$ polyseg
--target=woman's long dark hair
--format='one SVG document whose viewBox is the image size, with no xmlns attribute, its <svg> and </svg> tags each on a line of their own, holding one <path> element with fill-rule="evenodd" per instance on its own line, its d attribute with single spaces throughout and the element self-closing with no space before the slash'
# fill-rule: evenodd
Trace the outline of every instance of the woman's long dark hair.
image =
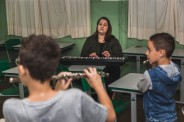
<svg viewBox="0 0 184 122">
<path fill-rule="evenodd" d="M 107 21 L 108 27 L 107 31 L 105 35 L 105 41 L 109 41 L 113 36 L 111 35 L 112 33 L 112 27 L 110 22 L 108 18 L 106 17 L 102 17 L 98 19 L 96 26 L 96 32 L 94 34 L 95 38 L 99 39 L 98 38 L 98 28 L 97 27 L 101 19 L 102 20 L 103 19 Z"/>
</svg>

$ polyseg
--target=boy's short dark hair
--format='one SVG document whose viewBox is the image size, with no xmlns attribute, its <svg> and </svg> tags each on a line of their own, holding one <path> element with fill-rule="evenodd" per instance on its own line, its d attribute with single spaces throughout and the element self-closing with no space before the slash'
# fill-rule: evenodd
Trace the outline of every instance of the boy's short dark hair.
<svg viewBox="0 0 184 122">
<path fill-rule="evenodd" d="M 175 48 L 175 40 L 173 36 L 167 33 L 159 33 L 155 34 L 150 37 L 150 41 L 152 41 L 154 45 L 154 46 L 157 51 L 162 49 L 166 51 L 166 57 L 169 58 L 171 57 L 173 52 Z"/>
<path fill-rule="evenodd" d="M 29 37 L 23 38 L 23 39 L 20 50 L 19 55 L 20 60 L 20 64 L 27 68 L 28 69 L 31 76 L 33 78 L 42 82 L 51 78 L 51 77 L 54 73 L 55 72 L 59 62 L 60 53 L 60 49 L 58 43 L 51 37 L 44 35 L 30 35 Z"/>
</svg>

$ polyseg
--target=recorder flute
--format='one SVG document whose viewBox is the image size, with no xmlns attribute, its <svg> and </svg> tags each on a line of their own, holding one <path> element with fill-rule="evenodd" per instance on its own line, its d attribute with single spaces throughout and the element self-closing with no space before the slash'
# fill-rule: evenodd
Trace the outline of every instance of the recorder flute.
<svg viewBox="0 0 184 122">
<path fill-rule="evenodd" d="M 68 79 L 70 78 L 75 79 L 85 78 L 86 76 L 86 74 L 84 73 L 73 73 L 69 75 L 57 76 L 59 75 L 53 75 L 51 79 L 51 80 L 55 80 Z M 108 77 L 109 75 L 109 73 L 106 73 L 102 71 L 99 71 L 98 74 L 102 77 Z M 12 78 L 12 76 L 9 80 L 10 83 L 20 82 L 19 78 Z"/>
</svg>

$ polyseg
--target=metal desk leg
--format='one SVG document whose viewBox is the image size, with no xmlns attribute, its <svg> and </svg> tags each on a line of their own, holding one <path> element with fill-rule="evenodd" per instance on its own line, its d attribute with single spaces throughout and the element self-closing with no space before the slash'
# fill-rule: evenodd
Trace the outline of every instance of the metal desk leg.
<svg viewBox="0 0 184 122">
<path fill-rule="evenodd" d="M 19 90 L 20 98 L 23 99 L 24 97 L 24 93 L 23 84 L 21 83 L 19 83 Z"/>
<path fill-rule="evenodd" d="M 131 93 L 131 122 L 137 122 L 137 112 L 136 99 L 136 93 Z"/>
<path fill-rule="evenodd" d="M 182 78 L 180 90 L 180 101 L 184 102 L 184 59 L 182 57 L 181 62 L 181 74 Z"/>
<path fill-rule="evenodd" d="M 137 73 L 140 73 L 140 56 L 136 56 L 136 63 Z"/>
</svg>

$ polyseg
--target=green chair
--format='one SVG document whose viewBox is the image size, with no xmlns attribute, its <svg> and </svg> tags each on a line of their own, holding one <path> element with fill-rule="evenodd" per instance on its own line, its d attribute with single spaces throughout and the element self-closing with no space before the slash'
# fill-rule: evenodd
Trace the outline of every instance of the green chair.
<svg viewBox="0 0 184 122">
<path fill-rule="evenodd" d="M 129 101 L 125 101 L 121 99 L 113 99 L 112 102 L 114 109 L 117 115 L 118 114 L 122 112 L 128 108 L 130 104 L 130 102 Z"/>
<path fill-rule="evenodd" d="M 121 99 L 113 99 L 112 102 L 114 109 L 116 113 L 117 114 L 122 112 L 128 108 L 130 103 L 129 101 L 124 101 Z M 83 77 L 81 80 L 82 81 L 83 91 L 90 95 L 94 93 L 94 92 L 88 83 Z M 105 83 L 105 80 L 103 76 L 102 78 L 102 82 Z"/>
<path fill-rule="evenodd" d="M 18 51 L 14 50 L 13 46 L 20 44 L 20 39 L 8 39 L 10 40 L 6 40 L 5 43 L 6 50 L 9 62 L 14 62 L 18 55 Z"/>
<path fill-rule="evenodd" d="M 1 80 L 0 85 L 0 94 L 4 96 L 10 96 L 8 95 L 13 96 L 19 96 L 19 87 L 17 85 L 13 84 L 11 84 L 7 81 L 6 80 L 4 77 L 3 73 L 1 72 L 10 68 L 9 65 L 9 64 L 8 60 L 0 60 L 0 76 Z"/>
<path fill-rule="evenodd" d="M 2 71 L 9 69 L 9 65 L 8 60 L 0 60 L 0 78 L 4 78 L 3 77 Z"/>
<path fill-rule="evenodd" d="M 96 94 L 96 93 L 91 87 L 88 83 L 85 78 L 82 78 L 81 80 L 82 86 L 82 90 L 86 93 L 91 96 L 92 94 Z"/>
<path fill-rule="evenodd" d="M 0 91 L 0 94 L 4 96 L 19 96 L 19 87 L 17 86 L 12 86 L 14 87 L 5 88 L 5 89 Z M 7 86 L 6 85 L 6 87 L 7 87 Z"/>
<path fill-rule="evenodd" d="M 64 71 L 69 71 L 69 70 L 65 65 L 59 64 L 57 68 L 56 73 L 58 73 Z"/>
<path fill-rule="evenodd" d="M 66 72 L 70 70 L 66 67 L 66 66 L 59 63 L 59 65 L 58 65 L 55 73 L 56 75 L 60 73 L 61 72 L 66 71 Z M 52 88 L 56 88 L 55 87 L 57 81 L 56 80 L 52 80 L 51 84 L 50 84 Z M 71 83 L 71 85 L 72 85 L 72 84 Z"/>
</svg>

